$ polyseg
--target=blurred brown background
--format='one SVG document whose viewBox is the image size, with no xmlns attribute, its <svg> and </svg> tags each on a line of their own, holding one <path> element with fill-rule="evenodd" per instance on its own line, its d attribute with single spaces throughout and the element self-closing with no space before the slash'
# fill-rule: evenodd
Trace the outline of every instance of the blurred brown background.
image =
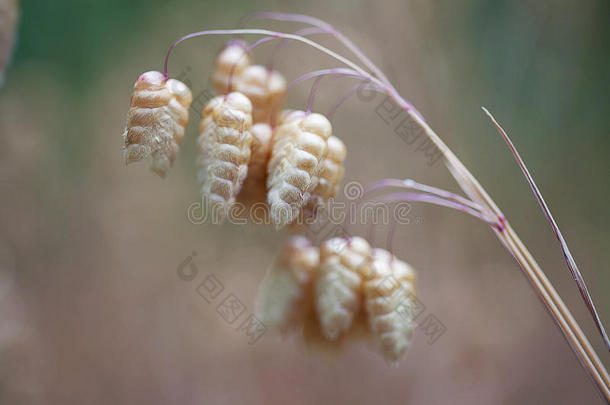
<svg viewBox="0 0 610 405">
<path fill-rule="evenodd" d="M 510 133 L 558 219 L 606 323 L 610 322 L 609 275 L 610 218 L 608 213 L 610 53 L 608 49 L 610 7 L 606 1 L 338 1 L 266 1 L 69 1 L 55 2 L 23 2 L 15 57 L 0 94 L 0 277 L 0 404 L 284 404 L 379 403 L 383 404 L 600 403 L 600 396 L 516 265 L 485 225 L 465 215 L 441 208 L 413 204 L 411 224 L 398 227 L 394 244 L 397 254 L 418 268 L 421 300 L 447 329 L 433 345 L 421 331 L 397 369 L 391 368 L 365 346 L 352 346 L 334 360 L 305 350 L 296 335 L 285 339 L 270 330 L 254 345 L 215 311 L 194 290 L 211 273 L 252 312 L 256 289 L 285 234 L 264 227 L 194 225 L 187 220 L 186 207 L 199 199 L 194 166 L 197 117 L 194 113 L 181 153 L 168 179 L 162 182 L 143 165 L 123 166 L 121 154 L 121 135 L 133 82 L 140 72 L 161 69 L 165 52 L 173 40 L 194 30 L 235 27 L 242 16 L 259 9 L 304 13 L 323 18 L 349 35 L 384 71 L 490 192 L 582 323 L 606 364 L 608 357 L 570 277 L 559 248 L 510 153 L 480 109 L 485 104 Z M 404 143 L 375 112 L 381 96 L 370 103 L 352 97 L 333 117 L 334 130 L 348 145 L 346 181 L 370 182 L 384 177 L 409 178 L 457 191 L 443 164 L 429 165 L 425 156 Z M 178 46 L 170 63 L 170 74 L 188 78 L 195 95 L 207 87 L 213 56 L 227 38 L 195 38 Z M 310 70 L 339 65 L 302 44 L 291 44 L 280 52 L 278 67 L 291 80 Z M 325 112 L 352 82 L 348 79 L 326 79 L 313 109 Z M 184 282 L 175 274 L 179 264 L 195 250 L 198 279 Z M 291 93 L 288 106 L 304 109 L 309 83 Z M 293 32 L 303 25 L 257 22 L 252 25 Z M 273 45 L 265 44 L 254 55 L 263 64 Z M 384 246 L 387 227 L 377 227 L 375 244 Z M 332 39 L 315 36 L 322 43 L 341 49 Z M 350 232 L 363 234 L 364 227 L 353 226 Z"/>
</svg>

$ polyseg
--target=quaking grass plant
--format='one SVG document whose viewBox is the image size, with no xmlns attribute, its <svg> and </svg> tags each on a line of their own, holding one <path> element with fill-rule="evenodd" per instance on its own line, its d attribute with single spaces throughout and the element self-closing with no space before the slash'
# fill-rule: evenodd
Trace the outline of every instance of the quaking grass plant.
<svg viewBox="0 0 610 405">
<path fill-rule="evenodd" d="M 257 139 L 264 153 L 258 150 L 256 170 L 250 165 L 250 171 L 260 171 L 261 161 L 268 159 L 267 173 L 257 173 L 255 187 L 260 195 L 267 195 L 266 203 L 277 229 L 290 223 L 305 212 L 308 202 L 331 198 L 343 174 L 342 163 L 345 156 L 345 147 L 335 147 L 334 163 L 326 165 L 331 172 L 324 172 L 325 163 L 334 152 L 328 141 L 334 137 L 330 123 L 325 116 L 310 111 L 320 80 L 325 77 L 350 77 L 392 98 L 408 115 L 413 128 L 424 133 L 440 152 L 445 165 L 463 191 L 463 196 L 410 180 L 383 179 L 366 186 L 364 197 L 376 196 L 386 201 L 417 201 L 448 207 L 470 214 L 488 224 L 500 242 L 516 261 L 562 332 L 566 340 L 606 401 L 610 402 L 610 377 L 586 336 L 543 271 L 496 204 L 476 179 L 408 101 L 402 97 L 381 70 L 352 42 L 332 25 L 310 16 L 269 12 L 256 12 L 242 20 L 241 28 L 256 19 L 285 21 L 307 24 L 306 28 L 293 33 L 244 28 L 195 32 L 178 39 L 167 51 L 163 73 L 148 72 L 140 76 L 136 84 L 125 134 L 125 157 L 127 164 L 151 156 L 153 170 L 164 177 L 172 164 L 188 121 L 188 109 L 192 99 L 190 91 L 168 75 L 168 64 L 172 52 L 179 43 L 191 38 L 210 35 L 244 36 L 252 35 L 260 38 L 251 45 L 237 40 L 230 42 L 219 57 L 213 79 L 214 85 L 220 94 L 204 108 L 199 145 L 201 154 L 200 177 L 203 195 L 211 201 L 209 208 L 217 208 L 219 218 L 226 216 L 248 178 L 248 167 Z M 341 67 L 326 68 L 305 74 L 286 85 L 281 75 L 273 70 L 271 60 L 266 70 L 249 64 L 252 52 L 260 43 L 277 40 L 277 49 L 292 40 L 304 43 L 340 62 Z M 483 108 L 513 154 L 562 248 L 569 269 L 606 345 L 610 349 L 610 342 L 583 279 L 554 218 L 527 168 L 507 134 L 488 111 Z M 286 92 L 297 84 L 314 78 L 306 111 L 279 113 Z M 357 62 L 308 38 L 311 34 L 325 34 L 333 36 L 353 54 Z M 289 252 L 308 252 L 311 248 L 304 242 L 289 242 Z M 301 269 L 295 277 L 302 283 L 315 271 Z M 327 336 L 335 336 L 333 320 L 325 325 Z M 333 111 L 351 95 L 353 91 L 344 96 L 334 107 Z M 326 191 L 317 193 L 319 183 L 324 185 Z M 394 261 L 393 256 L 388 256 L 389 267 Z M 252 124 L 264 126 L 253 129 Z"/>
</svg>

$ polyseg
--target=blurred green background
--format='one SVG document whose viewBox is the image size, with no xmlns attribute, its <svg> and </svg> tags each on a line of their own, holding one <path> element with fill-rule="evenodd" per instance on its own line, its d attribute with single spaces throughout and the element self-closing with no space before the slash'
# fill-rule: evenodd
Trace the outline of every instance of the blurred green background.
<svg viewBox="0 0 610 405">
<path fill-rule="evenodd" d="M 574 312 L 605 362 L 609 360 L 563 261 L 561 252 L 514 160 L 479 106 L 486 105 L 511 135 L 560 224 L 606 323 L 610 320 L 609 177 L 610 5 L 607 1 L 333 1 L 73 1 L 22 1 L 14 59 L 0 93 L 0 141 L 1 169 L 0 241 L 4 304 L 0 348 L 0 403 L 181 403 L 447 403 L 601 403 L 600 397 L 518 268 L 485 226 L 457 212 L 414 204 L 412 213 L 422 220 L 398 229 L 394 244 L 398 256 L 412 263 L 420 272 L 419 287 L 424 304 L 447 326 L 447 333 L 432 346 L 420 335 L 397 369 L 389 368 L 365 347 L 353 346 L 333 361 L 303 348 L 297 337 L 283 339 L 271 330 L 254 346 L 247 345 L 175 272 L 176 265 L 195 250 L 200 271 L 219 276 L 252 309 L 256 288 L 285 234 L 252 227 L 191 225 L 186 217 L 186 207 L 198 198 L 194 164 L 197 115 L 193 115 L 182 150 L 168 179 L 160 182 L 143 164 L 125 168 L 121 160 L 122 132 L 133 82 L 141 72 L 161 69 L 166 50 L 179 36 L 204 29 L 237 27 L 241 17 L 257 9 L 304 13 L 327 20 L 352 38 L 384 71 L 403 95 L 414 104 L 495 199 Z M 443 164 L 428 166 L 424 157 L 402 142 L 375 113 L 377 101 L 368 103 L 352 98 L 333 118 L 334 131 L 348 144 L 346 181 L 370 182 L 384 177 L 409 178 L 457 191 Z M 186 75 L 195 94 L 206 88 L 214 56 L 226 38 L 195 38 L 178 46 L 170 62 L 170 75 Z M 335 62 L 301 45 L 292 44 L 282 51 L 278 67 L 290 80 L 309 70 L 336 66 Z M 351 83 L 346 79 L 327 80 L 314 107 L 325 112 Z M 288 106 L 304 109 L 309 88 L 301 84 L 289 96 Z M 252 25 L 293 32 L 302 25 L 256 21 Z M 261 45 L 254 54 L 264 64 L 272 45 Z M 333 39 L 315 36 L 321 43 L 342 49 Z M 383 246 L 385 229 L 379 229 L 376 243 Z"/>
</svg>

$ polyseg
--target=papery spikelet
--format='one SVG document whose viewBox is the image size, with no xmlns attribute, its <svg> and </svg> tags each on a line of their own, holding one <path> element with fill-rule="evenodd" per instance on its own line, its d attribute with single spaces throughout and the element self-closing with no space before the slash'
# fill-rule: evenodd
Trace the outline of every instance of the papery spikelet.
<svg viewBox="0 0 610 405">
<path fill-rule="evenodd" d="M 346 155 L 346 148 L 344 143 L 336 136 L 330 136 L 327 142 L 328 151 L 326 157 L 322 162 L 322 166 L 319 175 L 319 180 L 308 202 L 303 210 L 309 213 L 313 213 L 327 202 L 329 198 L 334 197 L 336 194 L 344 174 L 344 162 Z"/>
<path fill-rule="evenodd" d="M 257 303 L 257 315 L 264 325 L 271 327 L 277 327 L 284 331 L 297 326 L 302 326 L 306 315 L 311 312 L 311 283 L 319 264 L 319 250 L 307 238 L 300 236 L 295 236 L 288 241 L 276 259 L 261 287 Z"/>
<path fill-rule="evenodd" d="M 257 65 L 253 65 L 245 68 L 241 73 L 236 83 L 236 89 L 246 95 L 252 101 L 253 107 L 253 123 L 261 122 L 270 123 L 274 122 L 274 115 L 281 110 L 281 106 L 286 90 L 286 81 L 282 75 L 276 71 L 270 70 L 263 66 Z"/>
<path fill-rule="evenodd" d="M 151 156 L 151 169 L 162 177 L 166 176 L 172 165 L 184 136 L 185 128 L 188 123 L 189 117 L 188 111 L 192 101 L 192 94 L 185 84 L 177 80 L 171 79 L 167 80 L 161 72 L 151 71 L 140 75 L 136 81 L 131 98 L 131 106 L 128 113 L 127 124 L 123 134 L 124 140 L 124 158 L 127 165 Z"/>
<path fill-rule="evenodd" d="M 267 194 L 266 185 L 268 160 L 271 152 L 272 128 L 267 124 L 263 123 L 259 123 L 252 126 L 251 131 L 252 136 L 251 151 L 251 156 L 248 168 L 248 175 L 244 182 L 242 189 L 237 197 L 237 201 L 243 204 L 247 215 L 251 218 L 253 213 L 258 219 L 260 208 L 267 212 L 266 198 Z"/>
<path fill-rule="evenodd" d="M 367 241 L 359 237 L 347 239 L 337 237 L 325 241 L 320 247 L 320 267 L 314 290 L 316 311 L 322 334 L 328 339 L 335 340 L 342 333 L 348 331 L 361 306 L 362 294 L 362 280 L 367 274 L 369 257 L 371 249 Z"/>
<path fill-rule="evenodd" d="M 416 296 L 415 284 L 416 280 L 416 273 L 409 265 L 395 257 L 390 253 L 382 249 L 374 249 L 372 253 L 372 261 L 370 265 L 370 277 L 364 284 L 365 305 L 373 341 L 379 351 L 387 361 L 393 364 L 398 360 L 408 347 L 415 327 L 413 320 Z"/>
<path fill-rule="evenodd" d="M 0 85 L 2 85 L 4 80 L 4 73 L 9 63 L 11 56 L 15 40 L 18 10 L 19 7 L 18 0 L 0 0 Z"/>
<path fill-rule="evenodd" d="M 294 117 L 276 128 L 273 140 L 273 147 L 268 167 L 267 189 L 268 193 L 267 200 L 270 206 L 270 214 L 272 220 L 278 228 L 292 222 L 298 215 L 302 207 L 309 199 L 311 191 L 316 187 L 320 170 L 327 151 L 327 141 L 332 132 L 331 124 L 323 115 L 315 113 L 298 118 Z"/>
<path fill-rule="evenodd" d="M 198 148 L 199 153 L 198 164 L 198 179 L 201 185 L 201 192 L 209 220 L 216 223 L 223 220 L 226 216 L 242 186 L 247 174 L 250 158 L 252 137 L 250 130 L 252 123 L 252 107 L 250 101 L 241 93 L 233 92 L 226 96 L 220 96 L 213 98 L 202 110 L 202 121 L 199 129 Z"/>
<path fill-rule="evenodd" d="M 276 124 L 278 127 L 282 125 L 287 124 L 295 120 L 303 118 L 308 114 L 304 111 L 298 110 L 285 109 L 278 115 Z"/>
<path fill-rule="evenodd" d="M 304 343 L 306 347 L 317 354 L 322 354 L 326 359 L 334 360 L 347 346 L 355 343 L 366 342 L 370 341 L 370 333 L 366 317 L 363 311 L 359 311 L 353 320 L 349 330 L 345 333 L 340 334 L 337 338 L 330 340 L 321 330 L 316 311 L 309 312 L 305 318 L 302 334 Z"/>
<path fill-rule="evenodd" d="M 247 45 L 244 41 L 238 40 L 233 40 L 226 44 L 224 48 L 220 51 L 215 60 L 215 64 L 211 79 L 214 89 L 220 94 L 226 94 L 228 90 L 229 79 L 233 73 L 232 86 L 235 90 L 235 85 L 245 68 L 251 64 L 250 56 L 246 53 Z"/>
</svg>

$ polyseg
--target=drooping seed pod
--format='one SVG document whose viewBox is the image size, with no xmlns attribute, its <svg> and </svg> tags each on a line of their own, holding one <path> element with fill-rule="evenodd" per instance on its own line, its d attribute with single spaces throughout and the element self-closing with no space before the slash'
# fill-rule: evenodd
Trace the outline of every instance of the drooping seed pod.
<svg viewBox="0 0 610 405">
<path fill-rule="evenodd" d="M 271 123 L 276 120 L 274 116 L 281 111 L 282 107 L 281 105 L 286 91 L 286 81 L 282 75 L 278 72 L 259 65 L 252 65 L 245 68 L 239 76 L 239 80 L 236 81 L 236 90 L 243 93 L 252 101 L 253 107 L 253 122 L 257 123 L 261 122 L 266 123 Z"/>
<path fill-rule="evenodd" d="M 349 329 L 361 306 L 362 296 L 362 281 L 368 274 L 368 264 L 371 248 L 367 241 L 359 237 L 348 239 L 337 237 L 325 241 L 320 247 L 320 265 L 318 277 L 315 284 L 314 293 L 316 312 L 322 333 L 327 339 L 334 340 Z"/>
<path fill-rule="evenodd" d="M 180 145 L 184 136 L 185 129 L 189 119 L 189 110 L 192 100 L 192 94 L 186 85 L 178 80 L 172 79 L 167 80 L 161 72 L 151 71 L 139 76 L 134 86 L 126 127 L 123 134 L 124 142 L 124 157 L 126 165 L 146 158 L 151 157 L 151 169 L 159 175 L 164 178 L 172 166 Z"/>
<path fill-rule="evenodd" d="M 216 57 L 214 70 L 211 79 L 213 86 L 218 94 L 225 95 L 228 91 L 228 85 L 232 74 L 232 86 L 235 90 L 235 84 L 239 79 L 243 72 L 251 63 L 250 56 L 246 52 L 248 44 L 241 40 L 232 40 L 226 44 Z"/>
<path fill-rule="evenodd" d="M 202 110 L 202 121 L 199 129 L 198 148 L 199 153 L 198 162 L 198 179 L 201 185 L 201 194 L 210 220 L 215 223 L 221 222 L 226 216 L 242 186 L 248 171 L 248 164 L 250 160 L 252 136 L 250 130 L 252 123 L 252 107 L 250 101 L 242 93 L 234 92 L 224 96 L 214 97 Z"/>
<path fill-rule="evenodd" d="M 248 168 L 248 173 L 241 190 L 237 197 L 237 201 L 243 204 L 246 211 L 252 209 L 255 204 L 266 209 L 266 198 L 267 194 L 266 185 L 268 161 L 271 151 L 272 128 L 267 124 L 263 123 L 259 123 L 252 126 L 251 131 L 252 136 L 251 151 L 251 156 Z M 251 211 L 246 214 L 253 214 Z"/>
<path fill-rule="evenodd" d="M 16 34 L 16 29 L 19 5 L 18 0 L 2 0 L 0 3 L 0 85 L 3 84 L 5 71 L 10 61 Z"/>
<path fill-rule="evenodd" d="M 319 179 L 316 187 L 313 191 L 309 200 L 302 210 L 313 215 L 317 209 L 321 208 L 328 200 L 336 195 L 340 183 L 344 174 L 344 162 L 346 155 L 346 148 L 344 143 L 336 136 L 330 136 L 327 142 L 328 150 L 326 158 L 322 162 L 322 167 L 319 175 Z"/>
<path fill-rule="evenodd" d="M 371 256 L 370 273 L 369 280 L 365 281 L 363 287 L 364 291 L 366 312 L 373 341 L 378 350 L 389 363 L 395 364 L 405 351 L 409 345 L 415 326 L 413 321 L 416 296 L 415 284 L 416 280 L 416 273 L 410 266 L 383 249 L 373 249 Z"/>
<path fill-rule="evenodd" d="M 331 124 L 323 115 L 314 113 L 300 118 L 295 117 L 277 128 L 273 138 L 273 146 L 268 166 L 267 190 L 268 190 L 267 200 L 270 206 L 270 216 L 277 228 L 292 222 L 299 214 L 302 207 L 309 199 L 311 191 L 316 187 L 323 160 L 327 153 L 327 141 L 332 132 Z"/>
<path fill-rule="evenodd" d="M 257 315 L 265 326 L 280 328 L 283 332 L 296 327 L 303 326 L 304 320 L 308 313 L 311 313 L 312 305 L 311 289 L 312 281 L 319 264 L 319 249 L 303 236 L 294 236 L 286 243 L 263 282 L 257 298 Z"/>
</svg>

